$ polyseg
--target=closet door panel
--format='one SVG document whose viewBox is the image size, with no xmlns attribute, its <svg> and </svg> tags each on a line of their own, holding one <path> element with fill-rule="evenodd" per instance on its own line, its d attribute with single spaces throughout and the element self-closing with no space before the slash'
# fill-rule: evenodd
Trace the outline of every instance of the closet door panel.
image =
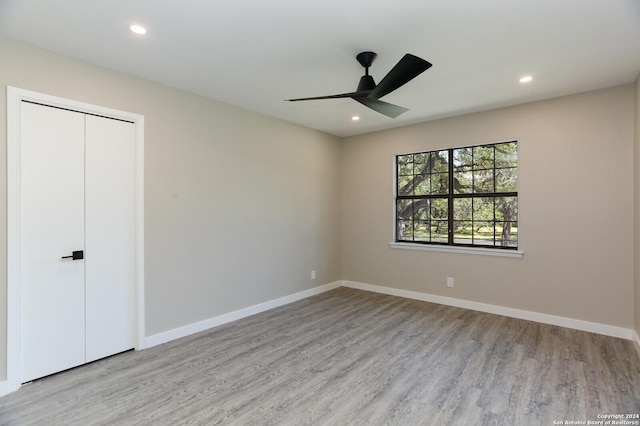
<svg viewBox="0 0 640 426">
<path fill-rule="evenodd" d="M 85 158 L 86 178 L 85 204 L 86 226 L 85 230 L 86 248 L 86 362 L 134 348 L 135 251 L 135 127 L 133 123 L 93 116 L 86 116 L 86 153 Z"/>
<path fill-rule="evenodd" d="M 21 102 L 21 127 L 20 176 L 21 182 L 20 217 L 21 339 L 22 366 L 21 379 L 25 382 L 82 364 L 85 360 L 85 324 L 84 259 L 61 258 L 84 249 L 84 114 L 30 103 Z"/>
</svg>

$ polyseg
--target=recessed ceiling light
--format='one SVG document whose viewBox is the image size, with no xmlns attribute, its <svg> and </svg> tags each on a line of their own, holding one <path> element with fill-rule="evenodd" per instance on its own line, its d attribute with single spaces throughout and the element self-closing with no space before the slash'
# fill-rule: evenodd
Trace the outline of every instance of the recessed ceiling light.
<svg viewBox="0 0 640 426">
<path fill-rule="evenodd" d="M 521 79 L 518 80 L 522 83 L 527 83 L 532 81 L 533 77 L 529 75 L 519 78 Z"/>
<path fill-rule="evenodd" d="M 361 118 L 359 116 L 352 116 L 352 121 L 357 121 Z"/>
<path fill-rule="evenodd" d="M 134 24 L 129 27 L 129 29 L 134 33 L 140 35 L 145 35 L 147 32 L 146 28 L 142 26 L 137 24 Z"/>
</svg>

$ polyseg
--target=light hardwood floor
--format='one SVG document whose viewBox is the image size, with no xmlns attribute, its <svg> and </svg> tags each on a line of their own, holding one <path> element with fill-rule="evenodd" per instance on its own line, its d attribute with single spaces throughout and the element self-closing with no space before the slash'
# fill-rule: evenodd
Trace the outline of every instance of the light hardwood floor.
<svg viewBox="0 0 640 426">
<path fill-rule="evenodd" d="M 598 420 L 598 414 L 640 413 L 640 359 L 630 341 L 468 310 L 344 288 L 339 289 L 143 351 L 122 354 L 33 382 L 0 399 L 0 425 L 131 425 L 220 424 L 227 425 L 552 425 L 554 420 Z"/>
</svg>

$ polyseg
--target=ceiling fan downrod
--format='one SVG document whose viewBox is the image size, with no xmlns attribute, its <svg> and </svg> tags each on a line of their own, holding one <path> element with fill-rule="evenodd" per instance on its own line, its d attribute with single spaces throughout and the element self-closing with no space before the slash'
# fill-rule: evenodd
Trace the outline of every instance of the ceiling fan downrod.
<svg viewBox="0 0 640 426">
<path fill-rule="evenodd" d="M 375 59 L 377 54 L 373 52 L 368 51 L 366 52 L 362 52 L 357 55 L 356 58 L 361 65 L 365 68 L 365 75 L 361 77 L 358 85 L 356 91 L 359 92 L 369 91 L 374 89 L 376 85 L 373 77 L 369 75 L 369 68 Z"/>
</svg>

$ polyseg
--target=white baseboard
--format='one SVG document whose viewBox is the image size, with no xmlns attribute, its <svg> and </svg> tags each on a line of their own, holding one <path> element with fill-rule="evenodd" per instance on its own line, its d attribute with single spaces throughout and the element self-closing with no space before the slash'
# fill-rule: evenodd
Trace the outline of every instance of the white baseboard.
<svg viewBox="0 0 640 426">
<path fill-rule="evenodd" d="M 191 324 L 180 327 L 145 338 L 145 349 L 158 345 L 183 337 L 200 332 L 240 319 L 247 317 L 300 300 L 340 287 L 341 282 L 334 282 L 279 298 L 211 318 Z"/>
<path fill-rule="evenodd" d="M 4 396 L 10 393 L 11 391 L 9 390 L 8 381 L 4 380 L 6 381 L 0 381 L 0 397 Z"/>
<path fill-rule="evenodd" d="M 632 340 L 634 344 L 636 350 L 640 358 L 640 338 L 637 332 L 638 331 L 633 331 L 633 336 Z"/>
<path fill-rule="evenodd" d="M 342 286 L 357 289 L 402 297 L 417 300 L 452 306 L 510 317 L 579 330 L 630 340 L 634 340 L 637 350 L 640 343 L 634 330 L 620 327 L 552 315 L 517 309 L 459 299 L 387 287 L 342 280 Z"/>
<path fill-rule="evenodd" d="M 147 348 L 207 330 L 214 327 L 247 317 L 309 297 L 337 288 L 341 286 L 379 293 L 473 310 L 563 327 L 631 340 L 640 356 L 640 340 L 635 330 L 598 323 L 494 305 L 442 296 L 350 281 L 338 281 L 245 308 L 195 323 L 180 327 L 145 338 L 145 347 Z M 2 391 L 2 382 L 0 382 L 0 396 Z"/>
</svg>

